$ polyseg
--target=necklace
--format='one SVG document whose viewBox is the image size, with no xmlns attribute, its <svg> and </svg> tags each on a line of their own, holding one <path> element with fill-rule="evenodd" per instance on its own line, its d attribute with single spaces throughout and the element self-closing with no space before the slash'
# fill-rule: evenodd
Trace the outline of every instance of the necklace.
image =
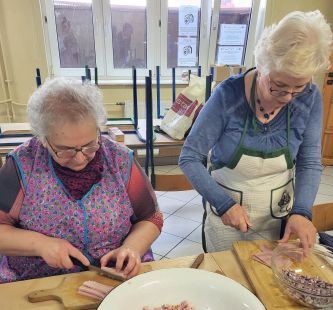
<svg viewBox="0 0 333 310">
<path fill-rule="evenodd" d="M 256 80 L 255 95 L 255 103 L 257 103 L 259 111 L 263 114 L 263 116 L 267 122 L 273 114 L 274 116 L 275 110 L 271 111 L 272 112 L 267 112 L 263 106 L 261 101 L 258 96 L 258 91 L 257 82 Z"/>
<path fill-rule="evenodd" d="M 259 98 L 257 98 L 256 102 L 257 102 L 259 109 L 259 111 L 263 113 L 263 117 L 267 120 L 269 120 L 269 119 L 273 114 L 274 116 L 275 110 L 272 111 L 268 113 L 264 108 L 262 105 L 262 104 Z"/>
</svg>

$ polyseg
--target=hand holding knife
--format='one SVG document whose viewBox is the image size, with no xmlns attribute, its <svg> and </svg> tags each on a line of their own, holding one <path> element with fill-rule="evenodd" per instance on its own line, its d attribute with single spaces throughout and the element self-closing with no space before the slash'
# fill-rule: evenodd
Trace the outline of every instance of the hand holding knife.
<svg viewBox="0 0 333 310">
<path fill-rule="evenodd" d="M 80 261 L 77 259 L 71 256 L 71 259 L 74 265 L 82 268 L 84 272 L 85 271 L 93 271 L 97 272 L 97 273 L 115 280 L 123 282 L 127 280 L 127 278 L 120 272 L 116 272 L 113 268 L 103 267 L 101 268 L 97 266 L 92 265 L 86 266 Z"/>
</svg>

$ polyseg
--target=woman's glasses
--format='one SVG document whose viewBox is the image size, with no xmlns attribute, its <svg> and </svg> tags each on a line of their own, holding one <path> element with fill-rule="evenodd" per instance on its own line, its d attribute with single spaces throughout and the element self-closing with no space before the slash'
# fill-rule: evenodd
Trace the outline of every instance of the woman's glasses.
<svg viewBox="0 0 333 310">
<path fill-rule="evenodd" d="M 80 152 L 86 156 L 92 155 L 93 153 L 97 152 L 100 147 L 101 144 L 100 139 L 100 134 L 99 134 L 97 143 L 93 145 L 87 146 L 82 147 L 77 149 L 78 148 L 70 148 L 63 150 L 56 151 L 52 146 L 46 137 L 45 138 L 48 144 L 57 157 L 63 159 L 70 159 L 76 156 L 77 153 Z"/>
<path fill-rule="evenodd" d="M 271 81 L 268 75 L 269 80 L 269 84 L 270 86 L 269 91 L 270 89 L 270 94 L 275 97 L 284 97 L 290 95 L 294 98 L 303 94 L 310 93 L 312 92 L 311 85 L 312 87 L 312 83 L 311 81 L 305 85 L 303 90 L 298 92 L 290 92 L 282 90 L 277 89 L 273 89 L 271 85 Z"/>
</svg>

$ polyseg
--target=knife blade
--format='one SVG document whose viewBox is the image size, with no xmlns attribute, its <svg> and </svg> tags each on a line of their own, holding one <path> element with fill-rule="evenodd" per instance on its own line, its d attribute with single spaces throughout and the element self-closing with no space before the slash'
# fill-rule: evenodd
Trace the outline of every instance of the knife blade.
<svg viewBox="0 0 333 310">
<path fill-rule="evenodd" d="M 190 268 L 194 268 L 197 269 L 200 265 L 204 259 L 204 253 L 200 253 L 202 254 L 199 254 L 191 265 Z"/>
<path fill-rule="evenodd" d="M 270 240 L 264 236 L 259 232 L 255 230 L 250 226 L 248 226 L 248 231 L 252 231 L 251 232 L 256 234 L 261 238 L 264 240 L 269 241 L 273 241 L 271 240 Z"/>
</svg>

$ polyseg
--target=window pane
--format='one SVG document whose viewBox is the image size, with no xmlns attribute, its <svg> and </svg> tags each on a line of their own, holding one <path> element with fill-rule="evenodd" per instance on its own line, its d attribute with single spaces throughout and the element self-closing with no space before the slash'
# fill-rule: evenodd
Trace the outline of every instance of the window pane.
<svg viewBox="0 0 333 310">
<path fill-rule="evenodd" d="M 96 67 L 96 62 L 95 45 L 93 24 L 92 3 L 91 5 L 92 0 L 54 0 L 54 5 L 55 17 L 58 41 L 59 50 L 60 66 L 63 68 L 74 68 L 83 67 L 87 65 L 90 67 Z"/>
<path fill-rule="evenodd" d="M 227 64 L 232 65 L 239 64 L 243 64 L 246 49 L 248 32 L 249 28 L 252 5 L 252 0 L 222 0 L 219 13 L 219 24 L 216 50 L 215 63 L 218 64 Z"/>
<path fill-rule="evenodd" d="M 200 22 L 200 8 L 201 0 L 168 0 L 168 27 L 167 44 L 168 48 L 167 55 L 167 64 L 168 68 L 177 67 L 194 67 L 198 66 L 199 52 Z"/>
<path fill-rule="evenodd" d="M 147 34 L 146 11 L 146 0 L 110 0 L 112 28 L 112 36 L 113 58 L 114 68 L 130 68 L 134 66 L 138 68 L 147 68 Z"/>
</svg>

